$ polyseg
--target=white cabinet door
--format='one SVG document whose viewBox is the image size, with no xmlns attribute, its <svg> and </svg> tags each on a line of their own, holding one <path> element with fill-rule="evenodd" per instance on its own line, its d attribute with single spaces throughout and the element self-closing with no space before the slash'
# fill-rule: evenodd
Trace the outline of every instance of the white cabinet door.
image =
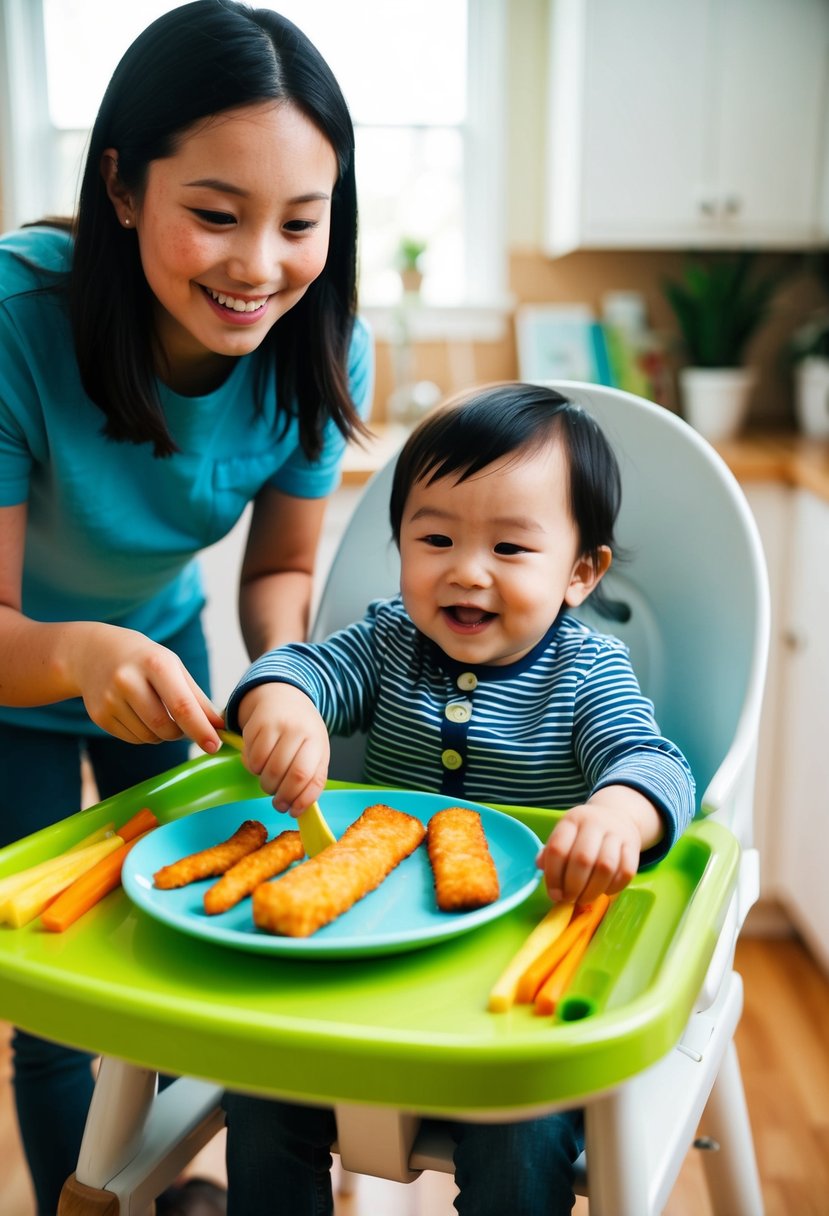
<svg viewBox="0 0 829 1216">
<path fill-rule="evenodd" d="M 821 188 L 828 157 L 825 126 L 829 8 L 825 0 L 562 0 L 553 0 L 549 65 L 549 142 L 547 163 L 546 244 L 552 254 L 580 247 L 800 247 L 820 241 L 823 226 Z"/>
<path fill-rule="evenodd" d="M 712 182 L 722 223 L 739 234 L 742 243 L 787 245 L 819 238 L 821 163 L 828 137 L 825 127 L 826 60 L 829 49 L 829 7 L 824 0 L 725 0 L 714 7 L 714 53 L 717 57 L 716 83 L 720 96 L 714 128 L 715 152 Z"/>
<path fill-rule="evenodd" d="M 790 577 L 793 497 L 788 487 L 776 482 L 743 484 L 743 489 L 757 524 L 768 568 L 771 606 L 771 636 L 759 735 L 754 807 L 755 842 L 760 858 L 761 898 L 776 897 L 779 884 L 778 829 L 778 793 L 781 775 L 780 734 L 782 720 L 781 697 L 784 661 L 788 652 L 784 646 Z"/>
<path fill-rule="evenodd" d="M 817 958 L 829 969 L 829 781 L 827 777 L 827 756 L 829 752 L 829 505 L 803 490 L 795 495 L 795 528 L 787 632 L 789 642 L 784 671 L 780 739 L 781 763 L 776 810 L 780 898 Z"/>
</svg>

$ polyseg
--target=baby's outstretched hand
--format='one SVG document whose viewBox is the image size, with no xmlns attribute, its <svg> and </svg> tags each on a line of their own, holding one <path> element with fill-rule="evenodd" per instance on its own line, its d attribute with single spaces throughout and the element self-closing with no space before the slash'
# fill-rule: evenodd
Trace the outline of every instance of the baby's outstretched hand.
<svg viewBox="0 0 829 1216">
<path fill-rule="evenodd" d="M 298 815 L 319 797 L 326 784 L 330 757 L 329 737 L 324 721 L 309 698 L 292 684 L 268 683 L 256 687 L 246 694 L 239 705 L 239 720 L 244 740 L 243 761 L 248 770 L 259 778 L 262 789 L 272 797 L 275 809 Z"/>
<path fill-rule="evenodd" d="M 602 789 L 586 803 L 572 808 L 562 817 L 539 855 L 538 866 L 543 869 L 549 897 L 556 902 L 588 904 L 602 893 L 613 895 L 622 890 L 637 872 L 641 851 L 657 841 L 663 829 L 659 814 L 649 800 L 630 787 L 613 786 Z"/>
</svg>

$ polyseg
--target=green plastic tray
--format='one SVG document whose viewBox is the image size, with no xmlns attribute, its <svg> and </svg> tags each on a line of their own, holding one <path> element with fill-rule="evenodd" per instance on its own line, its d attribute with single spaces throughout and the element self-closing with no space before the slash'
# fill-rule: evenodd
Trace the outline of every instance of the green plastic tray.
<svg viewBox="0 0 829 1216">
<path fill-rule="evenodd" d="M 694 824 L 662 863 L 636 878 L 608 914 L 576 976 L 563 1018 L 538 1017 L 526 1006 L 501 1015 L 486 1012 L 487 994 L 500 971 L 549 906 L 543 887 L 504 917 L 456 939 L 404 955 L 352 961 L 287 960 L 236 951 L 184 936 L 135 909 L 121 890 L 112 894 L 63 934 L 48 934 L 34 923 L 23 929 L 0 928 L 0 1017 L 47 1038 L 169 1072 L 200 1077 L 231 1087 L 318 1102 L 368 1102 L 436 1115 L 525 1109 L 578 1099 L 611 1087 L 660 1059 L 680 1038 L 707 969 L 736 882 L 740 847 L 729 831 L 710 821 Z M 208 806 L 262 794 L 236 753 L 223 749 L 217 756 L 198 758 L 0 851 L 0 876 L 51 856 L 110 819 L 122 824 L 139 807 L 148 805 L 163 822 Z M 546 839 L 558 813 L 501 806 Z"/>
</svg>

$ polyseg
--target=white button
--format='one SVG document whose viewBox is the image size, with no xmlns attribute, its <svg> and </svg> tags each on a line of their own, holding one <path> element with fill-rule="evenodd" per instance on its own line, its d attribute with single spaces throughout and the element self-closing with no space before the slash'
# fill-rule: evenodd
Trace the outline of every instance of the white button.
<svg viewBox="0 0 829 1216">
<path fill-rule="evenodd" d="M 446 706 L 445 713 L 445 717 L 449 720 L 456 723 L 465 723 L 470 720 L 472 713 L 472 706 L 470 702 L 465 701 L 450 704 Z"/>
<path fill-rule="evenodd" d="M 464 691 L 469 691 L 474 690 L 477 686 L 478 680 L 474 673 L 470 672 L 465 672 L 457 677 L 457 686 Z"/>
<path fill-rule="evenodd" d="M 444 767 L 449 770 L 453 771 L 459 769 L 463 763 L 463 758 L 458 752 L 452 749 L 447 749 L 442 752 L 441 759 Z"/>
</svg>

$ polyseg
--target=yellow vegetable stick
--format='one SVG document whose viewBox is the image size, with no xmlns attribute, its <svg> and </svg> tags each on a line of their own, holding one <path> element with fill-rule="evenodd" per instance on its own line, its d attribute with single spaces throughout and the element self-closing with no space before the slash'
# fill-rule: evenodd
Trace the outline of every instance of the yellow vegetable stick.
<svg viewBox="0 0 829 1216">
<path fill-rule="evenodd" d="M 81 850 L 109 837 L 114 833 L 115 824 L 111 822 L 97 829 L 57 856 L 7 876 L 0 878 L 0 907 L 12 895 L 56 869 L 69 856 L 77 853 Z"/>
<path fill-rule="evenodd" d="M 74 853 L 85 847 L 105 839 L 115 833 L 115 823 L 111 821 L 105 824 L 91 832 L 76 843 L 65 850 L 65 853 Z"/>
<path fill-rule="evenodd" d="M 50 868 L 33 881 L 29 881 L 24 887 L 17 889 L 0 904 L 0 922 L 4 921 L 14 927 L 22 927 L 41 913 L 51 900 L 99 860 L 124 843 L 117 834 L 73 853 L 63 855 L 54 859 Z"/>
<path fill-rule="evenodd" d="M 551 909 L 533 930 L 510 961 L 490 991 L 487 1007 L 490 1012 L 507 1012 L 515 1001 L 518 982 L 529 965 L 558 939 L 570 922 L 574 909 L 572 904 L 558 904 Z"/>
</svg>

